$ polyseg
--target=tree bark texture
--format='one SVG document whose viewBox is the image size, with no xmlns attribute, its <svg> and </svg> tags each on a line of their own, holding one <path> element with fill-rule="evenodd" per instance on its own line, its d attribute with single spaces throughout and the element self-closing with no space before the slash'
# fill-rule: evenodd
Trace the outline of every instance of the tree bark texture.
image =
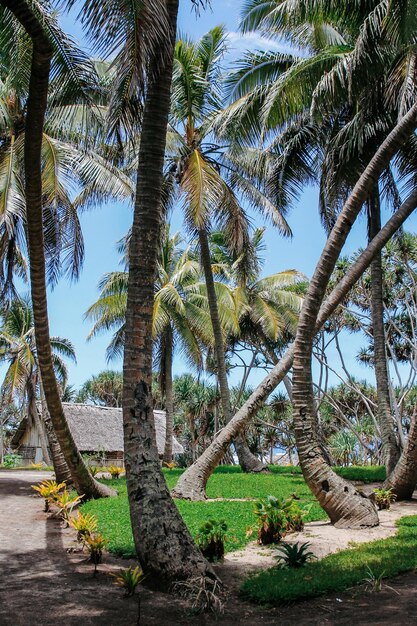
<svg viewBox="0 0 417 626">
<path fill-rule="evenodd" d="M 216 438 L 193 465 L 184 472 L 179 479 L 173 491 L 176 497 L 194 500 L 205 500 L 205 489 L 208 480 L 223 457 L 225 452 L 236 434 L 246 427 L 271 394 L 291 368 L 293 363 L 294 349 L 292 345 L 278 363 L 264 379 L 234 416 L 228 425 L 219 432 Z M 316 334 L 325 322 L 343 301 L 352 287 L 369 266 L 375 254 L 379 252 L 413 212 L 417 205 L 417 190 L 415 190 L 388 221 L 378 234 L 369 244 L 336 287 L 331 292 L 321 307 L 316 326 Z"/>
<path fill-rule="evenodd" d="M 129 253 L 129 276 L 125 331 L 123 407 L 125 462 L 132 529 L 139 561 L 149 580 L 159 587 L 167 586 L 174 581 L 201 575 L 216 578 L 213 570 L 196 546 L 168 490 L 160 465 L 156 442 L 152 395 L 152 319 L 156 273 L 162 215 L 162 192 L 164 159 L 169 110 L 178 5 L 178 0 L 167 0 L 170 28 L 164 51 L 155 51 L 148 73 L 149 78 L 143 113 L 138 163 L 137 185 Z"/>
<path fill-rule="evenodd" d="M 173 458 L 173 421 L 174 411 L 173 388 L 172 370 L 173 354 L 173 333 L 171 325 L 168 325 L 164 333 L 163 344 L 163 351 L 161 368 L 163 371 L 163 379 L 161 387 L 165 402 L 166 420 L 165 445 L 164 446 L 163 461 L 166 463 L 171 463 Z"/>
<path fill-rule="evenodd" d="M 201 260 L 204 272 L 210 316 L 213 331 L 217 373 L 217 377 L 219 385 L 221 402 L 224 417 L 226 424 L 232 419 L 232 413 L 225 358 L 225 351 L 213 276 L 207 230 L 202 228 L 198 231 L 199 239 Z M 248 472 L 255 472 L 268 471 L 264 464 L 259 461 L 256 456 L 251 453 L 242 434 L 238 434 L 235 439 L 235 447 L 239 462 L 243 471 Z"/>
<path fill-rule="evenodd" d="M 417 480 L 417 407 L 416 405 L 411 422 L 410 429 L 406 443 L 400 458 L 394 470 L 388 475 L 383 487 L 392 489 L 396 496 L 397 501 L 411 499 L 416 488 Z"/>
<path fill-rule="evenodd" d="M 390 387 L 388 371 L 385 335 L 384 322 L 383 277 L 381 252 L 379 252 L 372 261 L 371 266 L 371 311 L 374 351 L 374 361 L 377 396 L 377 417 L 381 433 L 382 447 L 382 454 L 388 475 L 393 471 L 400 456 L 400 450 L 397 439 L 391 410 L 390 393 Z M 381 213 L 379 192 L 377 184 L 368 202 L 369 238 L 372 239 L 381 230 Z"/>
<path fill-rule="evenodd" d="M 26 107 L 27 111 L 24 150 L 26 211 L 31 293 L 34 317 L 35 339 L 39 365 L 46 401 L 56 435 L 72 475 L 75 488 L 87 498 L 96 498 L 104 496 L 113 495 L 114 491 L 94 480 L 84 463 L 74 441 L 66 420 L 53 367 L 48 318 L 45 265 L 42 200 L 42 177 L 41 152 L 44 118 L 47 102 L 50 68 L 53 51 L 40 23 L 29 4 L 21 0 L 2 0 L 2 4 L 11 10 L 30 36 L 33 45 L 29 91 Z"/>
<path fill-rule="evenodd" d="M 300 315 L 294 347 L 293 380 L 293 410 L 294 430 L 300 463 L 306 482 L 333 523 L 339 527 L 373 526 L 378 524 L 378 516 L 374 504 L 369 500 L 364 498 L 348 483 L 335 474 L 325 459 L 317 433 L 317 419 L 312 380 L 312 352 L 318 316 L 328 283 L 347 237 L 356 218 L 378 181 L 381 174 L 402 144 L 417 126 L 417 105 L 415 105 L 403 119 L 398 123 L 381 145 L 358 180 L 335 223 L 324 248 L 307 291 Z"/>
</svg>

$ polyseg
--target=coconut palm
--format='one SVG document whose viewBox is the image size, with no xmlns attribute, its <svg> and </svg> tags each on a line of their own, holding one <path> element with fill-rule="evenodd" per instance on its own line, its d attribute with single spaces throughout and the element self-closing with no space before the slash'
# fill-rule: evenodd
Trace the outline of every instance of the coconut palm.
<svg viewBox="0 0 417 626">
<path fill-rule="evenodd" d="M 177 233 L 171 236 L 169 226 L 166 226 L 164 236 L 160 248 L 160 256 L 155 291 L 153 315 L 153 326 L 154 350 L 159 366 L 159 384 L 163 402 L 166 410 L 166 438 L 164 461 L 169 463 L 172 459 L 173 408 L 172 367 L 174 349 L 180 349 L 194 367 L 201 368 L 203 364 L 202 341 L 211 343 L 211 334 L 210 321 L 204 305 L 206 298 L 200 282 L 200 266 L 191 253 L 189 248 L 183 249 L 181 235 Z M 127 294 L 127 272 L 114 272 L 104 276 L 100 284 L 101 293 L 99 299 L 86 311 L 86 318 L 94 320 L 94 325 L 89 335 L 90 339 L 103 330 L 111 330 L 115 331 L 107 352 L 108 359 L 120 356 L 123 351 Z M 122 244 L 121 251 L 125 248 Z"/>
<path fill-rule="evenodd" d="M 237 254 L 244 250 L 249 241 L 247 216 L 238 197 L 245 197 L 253 207 L 271 219 L 284 235 L 290 235 L 290 230 L 283 215 L 244 172 L 242 155 L 235 151 L 226 150 L 223 144 L 216 143 L 211 132 L 210 117 L 221 108 L 222 98 L 220 76 L 222 58 L 226 50 L 226 37 L 223 27 L 216 27 L 196 43 L 183 39 L 178 41 L 175 49 L 172 103 L 172 125 L 177 146 L 175 150 L 168 153 L 167 168 L 175 177 L 179 193 L 184 203 L 185 220 L 189 230 L 197 235 L 202 266 L 204 273 L 214 337 L 214 352 L 224 415 L 228 422 L 232 416 L 225 358 L 225 352 L 210 256 L 209 233 L 213 225 L 217 224 L 225 232 L 229 247 Z M 239 437 L 235 442 L 240 464 L 244 470 L 261 471 L 264 467 L 251 453 Z"/>
<path fill-rule="evenodd" d="M 6 364 L 7 368 L 0 391 L 3 405 L 8 405 L 14 402 L 19 406 L 25 407 L 29 422 L 34 424 L 39 435 L 44 461 L 49 465 L 49 455 L 44 425 L 39 415 L 37 404 L 41 396 L 41 380 L 36 348 L 33 320 L 33 313 L 29 304 L 24 300 L 15 300 L 4 313 L 0 333 L 0 362 Z M 68 374 L 66 365 L 63 357 L 75 361 L 75 349 L 69 340 L 58 337 L 51 337 L 52 356 L 55 374 L 62 390 L 67 387 Z"/>
<path fill-rule="evenodd" d="M 66 420 L 62 405 L 59 388 L 55 375 L 51 349 L 47 307 L 46 276 L 46 253 L 43 216 L 44 201 L 42 171 L 42 150 L 45 113 L 47 106 L 50 74 L 57 80 L 58 91 L 72 93 L 80 87 L 78 80 L 72 81 L 79 73 L 72 73 L 66 62 L 68 58 L 60 46 L 61 39 L 55 16 L 51 14 L 49 5 L 24 1 L 12 2 L 5 0 L 0 6 L 0 18 L 2 22 L 1 36 L 2 50 L 13 51 L 16 30 L 27 32 L 28 54 L 31 59 L 28 86 L 24 143 L 24 189 L 31 291 L 34 321 L 36 347 L 46 403 L 57 438 L 78 491 L 88 497 L 98 497 L 115 493 L 93 479 L 77 449 Z M 84 94 L 83 89 L 79 89 L 78 93 L 82 102 Z"/>
</svg>

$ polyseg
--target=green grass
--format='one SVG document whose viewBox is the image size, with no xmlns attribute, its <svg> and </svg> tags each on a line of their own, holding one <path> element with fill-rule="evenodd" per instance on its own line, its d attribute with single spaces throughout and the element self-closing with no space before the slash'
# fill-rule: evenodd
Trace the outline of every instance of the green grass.
<svg viewBox="0 0 417 626">
<path fill-rule="evenodd" d="M 272 568 L 249 578 L 243 584 L 241 590 L 244 596 L 261 604 L 278 605 L 340 591 L 364 582 L 372 574 L 375 578 L 393 576 L 414 569 L 417 564 L 417 516 L 403 517 L 399 522 L 397 534 L 393 537 L 368 543 L 330 555 L 319 561 L 312 562 L 301 569 L 284 569 Z"/>
<path fill-rule="evenodd" d="M 228 526 L 226 551 L 233 551 L 246 545 L 250 540 L 245 534 L 249 526 L 254 525 L 253 504 L 250 500 L 271 495 L 284 498 L 296 493 L 304 502 L 313 502 L 307 521 L 326 519 L 326 515 L 313 497 L 302 477 L 300 468 L 272 466 L 272 474 L 243 474 L 239 467 L 220 466 L 210 479 L 207 488 L 208 498 L 247 498 L 247 501 L 234 501 L 200 502 L 176 501 L 178 508 L 193 536 L 195 537 L 201 525 L 208 519 L 225 520 Z M 109 541 L 109 551 L 125 556 L 134 556 L 134 545 L 131 531 L 125 479 L 104 482 L 113 486 L 119 491 L 118 497 L 87 502 L 81 509 L 85 512 L 91 512 L 97 516 L 100 530 Z M 379 468 L 343 468 L 355 476 L 365 473 L 370 481 L 376 480 L 374 470 Z M 164 470 L 168 486 L 172 488 L 184 470 L 180 469 Z"/>
</svg>

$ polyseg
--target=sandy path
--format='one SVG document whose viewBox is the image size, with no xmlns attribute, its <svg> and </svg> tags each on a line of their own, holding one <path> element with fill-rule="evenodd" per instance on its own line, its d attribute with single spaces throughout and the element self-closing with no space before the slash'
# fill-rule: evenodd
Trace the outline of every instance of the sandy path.
<svg viewBox="0 0 417 626">
<path fill-rule="evenodd" d="M 42 511 L 42 502 L 31 490 L 30 485 L 44 478 L 39 472 L 0 472 L 0 626 L 137 626 L 137 605 L 135 599 L 124 599 L 119 589 L 114 586 L 110 573 L 127 566 L 128 562 L 106 555 L 97 577 L 92 577 L 92 566 L 86 562 L 86 554 L 69 552 L 76 547 L 72 529 L 62 529 L 58 521 L 47 517 Z M 217 569 L 229 589 L 225 612 L 217 620 L 211 615 L 191 616 L 185 613 L 183 604 L 171 595 L 153 592 L 145 588 L 141 590 L 142 608 L 140 625 L 145 626 L 205 626 L 219 624 L 223 626 L 251 625 L 280 626 L 320 626 L 326 624 L 337 626 L 376 626 L 380 624 L 409 626 L 417 624 L 416 574 L 408 574 L 397 578 L 389 583 L 398 593 L 386 588 L 379 594 L 365 594 L 359 589 L 279 609 L 271 609 L 253 606 L 239 598 L 236 592 L 242 576 L 261 567 L 269 567 L 270 551 L 251 544 L 246 550 L 229 555 Z M 396 531 L 393 522 L 401 515 L 417 512 L 417 505 L 412 502 L 405 513 L 396 505 L 383 523 L 380 531 L 386 536 Z M 326 523 L 313 523 L 306 528 L 306 538 L 315 541 L 318 548 L 331 528 Z M 346 535 L 339 547 L 343 547 L 350 540 Z"/>
</svg>

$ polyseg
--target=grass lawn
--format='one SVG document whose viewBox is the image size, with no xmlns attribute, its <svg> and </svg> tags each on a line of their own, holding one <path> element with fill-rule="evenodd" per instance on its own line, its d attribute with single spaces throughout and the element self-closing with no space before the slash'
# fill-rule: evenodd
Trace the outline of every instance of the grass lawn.
<svg viewBox="0 0 417 626">
<path fill-rule="evenodd" d="M 251 499 L 274 495 L 278 497 L 287 497 L 295 493 L 305 502 L 313 502 L 307 521 L 326 519 L 326 515 L 314 499 L 302 477 L 300 468 L 272 466 L 272 474 L 243 474 L 239 467 L 229 467 L 223 466 L 218 468 L 209 481 L 207 489 L 208 498 L 246 498 Z M 177 500 L 177 506 L 193 536 L 197 534 L 200 527 L 207 519 L 225 520 L 228 526 L 226 551 L 232 551 L 242 547 L 251 540 L 246 535 L 247 528 L 256 522 L 253 513 L 253 503 L 249 500 L 243 501 L 192 502 Z M 85 512 L 94 513 L 98 518 L 100 530 L 109 541 L 109 551 L 125 556 L 134 556 L 134 546 L 131 531 L 125 480 L 104 481 L 119 490 L 119 497 L 88 502 L 81 508 Z M 369 482 L 383 479 L 384 468 L 367 467 L 363 468 L 341 468 L 340 473 L 349 473 L 349 478 L 363 480 L 365 476 Z M 168 486 L 172 489 L 183 469 L 164 470 Z"/>
<path fill-rule="evenodd" d="M 333 592 L 341 591 L 363 582 L 367 579 L 393 576 L 417 567 L 417 516 L 408 516 L 399 520 L 397 534 L 393 537 L 364 544 L 328 556 L 319 561 L 312 562 L 301 569 L 284 569 L 272 568 L 249 578 L 241 585 L 244 596 L 256 602 L 270 605 L 280 605 Z"/>
</svg>

